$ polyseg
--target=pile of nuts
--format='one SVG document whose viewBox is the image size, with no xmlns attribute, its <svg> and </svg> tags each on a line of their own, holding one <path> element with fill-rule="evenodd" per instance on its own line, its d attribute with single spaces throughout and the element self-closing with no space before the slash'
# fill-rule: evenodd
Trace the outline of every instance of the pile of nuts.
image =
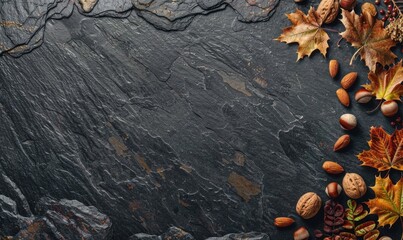
<svg viewBox="0 0 403 240">
<path fill-rule="evenodd" d="M 335 199 L 339 197 L 343 190 L 348 197 L 354 199 L 358 199 L 365 195 L 367 188 L 365 181 L 358 173 L 346 173 L 342 180 L 342 186 L 336 182 L 330 182 L 325 189 L 326 195 L 331 199 Z M 322 200 L 319 195 L 313 192 L 307 192 L 300 197 L 296 205 L 296 211 L 299 216 L 304 219 L 310 219 L 316 216 L 322 206 Z M 332 161 L 325 161 L 322 166 L 323 169 L 326 173 L 336 175 L 343 173 L 345 169 L 339 164 Z M 295 220 L 289 217 L 279 217 L 274 220 L 275 227 L 287 227 L 293 224 Z M 309 231 L 304 227 L 299 227 L 294 233 L 294 240 L 304 240 L 309 238 Z"/>
<path fill-rule="evenodd" d="M 331 182 L 326 186 L 325 191 L 326 195 L 331 199 L 328 203 L 339 197 L 343 191 L 346 196 L 352 199 L 358 199 L 362 197 L 366 194 L 367 188 L 365 181 L 358 173 L 345 173 L 340 186 L 339 182 Z M 337 17 L 340 7 L 348 11 L 353 10 L 357 2 L 356 0 L 322 0 L 317 9 L 317 11 L 325 23 L 332 23 Z M 322 200 L 319 195 L 313 192 L 307 192 L 300 197 L 296 205 L 296 211 L 299 216 L 304 219 L 310 219 L 316 216 L 322 207 Z M 340 103 L 346 107 L 350 107 L 350 97 L 347 91 L 353 86 L 356 81 L 358 76 L 358 72 L 350 72 L 343 77 L 340 82 L 341 87 L 336 91 L 336 95 Z M 347 113 L 340 116 L 339 121 L 340 126 L 343 130 L 350 131 L 354 129 L 357 125 L 357 118 L 352 114 Z M 394 100 L 381 102 L 381 112 L 387 117 L 393 117 L 398 111 L 398 105 Z M 325 161 L 322 166 L 323 170 L 328 174 L 337 175 L 344 173 L 344 168 L 338 163 L 331 161 Z M 371 92 L 364 88 L 361 88 L 355 93 L 354 98 L 358 103 L 362 104 L 370 102 L 375 95 Z M 394 21 L 394 18 L 397 13 L 397 9 L 390 4 L 390 0 L 384 0 L 384 4 L 388 4 L 388 13 L 381 9 L 380 14 L 386 16 L 381 20 L 386 21 L 389 16 L 389 21 Z M 347 147 L 350 142 L 350 135 L 344 133 L 334 144 L 333 150 L 338 151 Z M 295 220 L 290 217 L 278 217 L 274 219 L 274 226 L 281 228 L 288 227 L 294 224 Z M 294 240 L 306 240 L 310 237 L 308 230 L 304 227 L 299 227 L 294 233 Z M 329 61 L 329 73 L 332 79 L 337 77 L 339 70 L 339 62 L 334 59 Z M 384 236 L 379 240 L 391 240 L 390 237 Z M 297 3 L 301 3 L 305 0 L 293 0 Z M 375 0 L 375 4 L 379 5 L 381 0 Z"/>
<path fill-rule="evenodd" d="M 355 82 L 357 78 L 357 72 L 350 72 L 343 77 L 340 83 L 341 87 L 336 92 L 339 102 L 346 107 L 349 107 L 350 103 L 350 99 L 348 94 L 346 90 L 348 90 Z M 398 111 L 398 104 L 393 100 L 390 100 L 382 102 L 381 109 L 382 113 L 387 117 L 391 117 L 395 115 Z M 373 99 L 374 94 L 370 91 L 364 88 L 360 88 L 355 94 L 354 98 L 357 102 L 362 104 L 367 103 Z M 332 59 L 329 63 L 329 73 L 332 78 L 335 78 L 338 73 L 339 67 L 337 60 Z"/>
<path fill-rule="evenodd" d="M 329 182 L 325 189 L 326 195 L 331 199 L 337 199 L 343 191 L 345 195 L 352 199 L 358 199 L 362 197 L 366 194 L 367 188 L 365 181 L 358 173 L 346 173 L 343 178 L 341 184 L 334 182 Z M 304 219 L 310 219 L 316 216 L 322 206 L 322 200 L 319 195 L 313 192 L 307 192 L 301 196 L 296 205 L 296 211 L 299 216 Z M 350 106 L 350 99 L 347 90 L 353 86 L 358 76 L 357 72 L 350 72 L 343 77 L 340 83 L 341 87 L 336 91 L 336 95 L 340 103 L 346 107 Z M 345 113 L 339 119 L 340 127 L 344 130 L 349 131 L 354 129 L 357 125 L 357 119 L 353 114 Z M 322 166 L 323 170 L 328 174 L 337 175 L 344 173 L 344 168 L 338 163 L 331 161 L 325 161 Z M 398 110 L 396 101 L 384 101 L 381 106 L 382 113 L 386 116 L 393 116 Z M 361 87 L 355 94 L 355 100 L 359 103 L 368 103 L 373 97 L 373 93 Z M 349 145 L 351 139 L 349 134 L 343 134 L 334 144 L 333 150 L 338 151 L 345 148 Z M 289 227 L 296 221 L 289 217 L 277 217 L 274 222 L 275 226 L 280 227 Z M 307 240 L 309 237 L 309 231 L 304 227 L 299 227 L 294 233 L 294 240 Z M 339 65 L 336 59 L 329 62 L 329 74 L 333 79 L 338 75 Z M 379 239 L 387 240 L 390 237 L 383 237 Z"/>
<path fill-rule="evenodd" d="M 341 87 L 336 91 L 336 95 L 340 103 L 345 107 L 349 107 L 350 103 L 350 98 L 347 90 L 351 88 L 355 83 L 358 76 L 358 72 L 350 72 L 343 77 L 340 83 Z M 353 130 L 357 125 L 357 118 L 352 114 L 344 114 L 339 118 L 339 122 L 342 129 L 347 130 Z M 350 142 L 350 135 L 346 134 L 340 137 L 336 142 L 333 149 L 334 151 L 338 151 L 348 146 Z M 333 59 L 329 63 L 329 73 L 332 78 L 334 78 L 337 76 L 339 69 L 339 65 L 338 61 Z M 371 96 L 372 99 L 372 93 Z"/>
</svg>

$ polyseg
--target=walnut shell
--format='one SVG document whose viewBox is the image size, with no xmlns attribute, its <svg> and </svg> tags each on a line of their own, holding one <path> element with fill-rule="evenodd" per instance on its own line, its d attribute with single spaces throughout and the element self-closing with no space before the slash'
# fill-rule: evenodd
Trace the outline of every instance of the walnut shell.
<svg viewBox="0 0 403 240">
<path fill-rule="evenodd" d="M 342 184 L 345 194 L 349 197 L 353 199 L 357 199 L 366 194 L 367 188 L 366 184 L 364 180 L 359 174 L 353 173 L 346 173 L 346 174 L 343 179 Z"/>
<path fill-rule="evenodd" d="M 324 23 L 328 24 L 331 23 L 337 18 L 339 10 L 339 1 L 337 0 L 322 0 L 319 5 L 317 9 L 317 11 L 319 14 Z"/>
<path fill-rule="evenodd" d="M 315 193 L 313 192 L 308 192 L 301 196 L 296 206 L 296 211 L 301 217 L 305 219 L 309 219 L 315 216 L 321 208 L 322 202 L 321 198 Z"/>
</svg>

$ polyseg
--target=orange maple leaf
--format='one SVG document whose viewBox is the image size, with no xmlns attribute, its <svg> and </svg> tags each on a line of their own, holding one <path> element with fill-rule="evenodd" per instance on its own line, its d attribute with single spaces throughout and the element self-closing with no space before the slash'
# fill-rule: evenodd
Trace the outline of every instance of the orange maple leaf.
<svg viewBox="0 0 403 240">
<path fill-rule="evenodd" d="M 402 61 L 401 61 L 391 68 L 387 70 L 382 70 L 375 72 L 369 72 L 368 79 L 372 82 L 369 84 L 363 85 L 366 89 L 372 92 L 376 97 L 376 99 L 380 100 L 384 99 L 385 100 L 400 100 L 400 98 L 403 93 L 403 84 L 402 86 L 403 78 L 403 70 Z"/>
<path fill-rule="evenodd" d="M 369 3 L 362 5 L 362 14 L 358 15 L 353 11 L 350 12 L 343 9 L 342 12 L 342 17 L 341 21 L 347 30 L 339 34 L 354 47 L 358 48 L 351 59 L 350 64 L 351 65 L 353 60 L 356 58 L 357 54 L 361 54 L 361 60 L 364 60 L 366 65 L 371 71 L 375 72 L 376 68 L 376 63 L 379 63 L 384 66 L 386 65 L 393 64 L 395 58 L 397 57 L 390 49 L 396 45 L 396 42 L 391 39 L 384 27 L 384 23 L 376 18 L 376 10 L 374 5 Z"/>
<path fill-rule="evenodd" d="M 305 15 L 302 11 L 298 9 L 293 13 L 287 15 L 288 18 L 293 25 L 284 29 L 282 33 L 276 40 L 283 42 L 290 43 L 299 43 L 298 52 L 297 50 L 298 56 L 297 61 L 302 58 L 306 56 L 310 56 L 312 52 L 318 49 L 325 57 L 329 46 L 327 42 L 330 39 L 328 35 L 321 27 L 323 21 L 318 13 L 311 7 L 307 15 Z"/>
<path fill-rule="evenodd" d="M 382 127 L 371 127 L 370 132 L 371 139 L 368 143 L 370 150 L 363 151 L 363 152 L 357 155 L 358 159 L 362 162 L 362 166 L 367 166 L 375 168 L 379 171 L 383 171 L 391 169 L 391 168 L 403 171 L 403 130 L 395 130 L 392 135 L 387 134 Z"/>
<path fill-rule="evenodd" d="M 376 179 L 375 186 L 370 188 L 375 192 L 375 198 L 370 200 L 366 203 L 370 210 L 370 214 L 377 214 L 379 226 L 383 226 L 390 225 L 390 227 L 401 217 L 403 217 L 403 178 L 402 176 L 395 186 L 389 177 L 385 178 L 378 176 Z"/>
</svg>

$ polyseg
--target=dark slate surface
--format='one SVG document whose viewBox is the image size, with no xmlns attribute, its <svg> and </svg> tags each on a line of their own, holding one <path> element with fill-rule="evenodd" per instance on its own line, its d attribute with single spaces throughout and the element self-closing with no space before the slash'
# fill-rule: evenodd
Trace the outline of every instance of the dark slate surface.
<svg viewBox="0 0 403 240">
<path fill-rule="evenodd" d="M 64 199 L 57 201 L 47 197 L 41 198 L 37 204 L 35 210 L 38 215 L 23 216 L 18 213 L 16 202 L 4 195 L 0 195 L 0 236 L 15 236 L 11 239 L 103 239 L 110 239 L 112 234 L 111 228 L 112 224 L 108 216 L 99 212 L 98 209 L 92 206 L 87 206 L 76 200 L 70 200 Z"/>
<path fill-rule="evenodd" d="M 3 55 L 0 63 L 0 193 L 8 197 L 0 206 L 13 207 L 6 202 L 14 201 L 19 215 L 27 218 L 39 214 L 35 206 L 44 195 L 58 199 L 73 199 L 95 207 L 111 219 L 114 239 L 125 239 L 137 233 L 161 235 L 171 226 L 177 226 L 198 239 L 241 232 L 264 232 L 274 239 L 292 239 L 292 232 L 298 226 L 318 227 L 322 214 L 310 221 L 304 221 L 295 216 L 295 204 L 301 194 L 313 190 L 326 199 L 323 189 L 328 181 L 341 179 L 328 176 L 321 169 L 322 160 L 332 159 L 343 164 L 348 171 L 361 173 L 370 185 L 374 182 L 375 170 L 359 167 L 355 154 L 367 148 L 368 133 L 370 125 L 383 125 L 390 132 L 389 121 L 378 112 L 370 116 L 364 112 L 374 107 L 375 103 L 363 106 L 354 103 L 347 109 L 340 105 L 334 95 L 339 83 L 327 76 L 327 60 L 318 54 L 296 63 L 296 47 L 273 41 L 288 23 L 284 14 L 293 11 L 296 6 L 292 1 L 281 1 L 270 21 L 255 23 L 244 23 L 258 19 L 245 17 L 235 1 L 230 4 L 237 12 L 219 2 L 197 6 L 209 10 L 191 9 L 202 15 L 181 12 L 177 21 L 160 17 L 127 5 L 120 8 L 100 1 L 89 14 L 73 7 L 72 1 L 43 0 L 41 6 L 30 10 L 36 18 L 29 18 L 15 1 L 0 2 L 2 22 L 0 36 Z M 340 49 L 335 46 L 339 35 L 330 33 L 332 39 L 329 57 L 340 59 L 341 76 L 350 71 L 359 71 L 359 81 L 351 92 L 366 81 L 366 68 L 357 60 L 351 68 L 347 63 L 355 50 L 343 42 Z M 352 133 L 352 144 L 342 153 L 332 153 L 333 143 L 343 132 L 338 125 L 338 117 L 347 111 L 358 116 L 359 126 Z M 295 226 L 278 231 L 271 223 L 279 215 L 292 215 L 298 220 Z M 387 232 L 397 238 L 401 230 L 396 226 Z M 4 17 L 18 18 L 25 24 L 17 25 Z M 316 5 L 319 1 L 312 1 L 301 7 L 305 12 L 310 4 Z M 158 29 L 185 29 L 181 31 L 162 31 Z M 29 54 L 21 54 L 43 44 Z M 99 9 L 103 4 L 113 11 Z M 340 23 L 330 28 L 341 29 Z M 23 30 L 34 25 L 33 31 Z M 188 11 L 190 5 L 181 7 Z"/>
</svg>

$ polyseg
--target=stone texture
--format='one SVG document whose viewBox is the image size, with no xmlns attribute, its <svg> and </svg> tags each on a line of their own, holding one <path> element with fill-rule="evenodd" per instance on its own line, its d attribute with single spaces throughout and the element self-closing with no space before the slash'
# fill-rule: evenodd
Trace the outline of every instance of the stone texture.
<svg viewBox="0 0 403 240">
<path fill-rule="evenodd" d="M 208 238 L 205 240 L 239 240 L 243 239 L 254 240 L 270 240 L 269 236 L 266 234 L 264 233 L 251 232 L 247 233 L 236 233 L 228 234 L 222 237 L 214 237 Z"/>
<path fill-rule="evenodd" d="M 53 219 L 60 229 L 71 229 L 71 234 L 78 234 L 77 216 L 71 224 L 63 225 L 63 212 L 52 207 L 60 204 L 80 215 L 75 201 L 65 203 L 40 200 L 47 196 L 56 199 L 73 199 L 87 206 L 93 206 L 110 219 L 104 228 L 97 229 L 112 239 L 126 239 L 138 233 L 160 236 L 172 226 L 176 226 L 197 239 L 253 231 L 267 234 L 272 239 L 292 240 L 293 227 L 280 231 L 272 225 L 274 217 L 295 214 L 295 203 L 304 192 L 315 191 L 325 200 L 324 188 L 329 181 L 342 180 L 328 175 L 321 169 L 322 161 L 331 159 L 342 164 L 347 171 L 361 173 L 369 186 L 373 184 L 375 172 L 361 167 L 355 155 L 367 146 L 370 125 L 383 125 L 390 133 L 389 120 L 379 112 L 369 116 L 366 112 L 376 106 L 375 102 L 365 105 L 353 104 L 347 109 L 340 105 L 334 94 L 340 83 L 328 78 L 327 61 L 319 53 L 296 63 L 296 47 L 273 41 L 288 24 L 284 14 L 293 11 L 296 6 L 292 1 L 281 1 L 270 21 L 247 23 L 239 20 L 241 15 L 217 1 L 205 2 L 194 9 L 184 5 L 182 11 L 203 11 L 166 22 L 166 27 L 145 21 L 137 12 L 145 13 L 126 1 L 98 1 L 91 12 L 85 13 L 70 1 L 42 1 L 36 7 L 16 1 L 1 1 L 1 18 L 25 23 L 20 25 L 1 26 L 0 35 L 4 54 L 0 59 L 0 193 L 9 198 L 0 200 L 6 210 L 2 212 L 11 221 L 1 221 L 1 228 L 16 235 L 28 225 L 43 229 L 42 234 L 57 234 L 44 219 Z M 367 69 L 357 60 L 351 67 L 347 64 L 355 50 L 344 43 L 337 49 L 338 36 L 333 34 L 328 58 L 337 58 L 341 65 L 341 76 L 350 71 L 358 71 L 359 77 L 350 94 L 366 81 Z M 359 125 L 352 133 L 352 145 L 339 153 L 332 152 L 333 142 L 345 132 L 338 125 L 338 116 L 348 112 L 357 115 Z M 316 227 L 322 220 L 321 214 L 309 221 L 303 221 L 294 215 L 298 226 Z M 25 44 L 29 50 L 41 45 L 29 54 L 14 48 Z M 400 231 L 398 224 L 390 230 L 393 239 L 398 238 Z M 102 221 L 100 215 L 92 214 L 89 223 Z M 18 29 L 37 25 L 35 33 Z M 342 30 L 338 22 L 332 28 Z M 184 31 L 160 31 L 161 28 Z M 300 5 L 304 12 L 310 6 Z M 161 18 L 153 13 L 156 23 Z M 27 18 L 33 10 L 35 18 Z M 306 2 L 317 6 L 318 1 Z"/>
<path fill-rule="evenodd" d="M 181 0 L 177 1 L 157 0 L 46 0 L 34 1 L 16 0 L 14 1 L 0 1 L 0 16 L 2 16 L 0 23 L 0 55 L 5 54 L 13 56 L 18 56 L 31 51 L 42 44 L 43 40 L 46 21 L 50 19 L 58 19 L 70 16 L 73 12 L 76 6 L 83 15 L 94 17 L 109 17 L 126 18 L 133 12 L 142 17 L 157 28 L 165 30 L 183 30 L 191 23 L 195 16 L 201 14 L 205 15 L 211 12 L 223 10 L 229 4 L 239 15 L 239 20 L 249 22 L 268 20 L 279 0 L 253 0 L 249 1 L 241 0 L 230 1 L 218 0 Z"/>
<path fill-rule="evenodd" d="M 129 238 L 129 240 L 194 240 L 195 238 L 190 234 L 177 227 L 170 227 L 167 231 L 159 236 L 140 233 L 134 235 Z"/>
<path fill-rule="evenodd" d="M 17 212 L 16 203 L 11 199 L 0 194 L 0 236 L 8 236 L 8 239 L 110 239 L 111 235 L 111 223 L 108 217 L 100 212 L 94 207 L 88 207 L 75 200 L 68 200 L 64 199 L 57 201 L 45 197 L 39 200 L 36 206 L 36 211 L 38 215 L 27 217 L 22 216 Z"/>
</svg>

